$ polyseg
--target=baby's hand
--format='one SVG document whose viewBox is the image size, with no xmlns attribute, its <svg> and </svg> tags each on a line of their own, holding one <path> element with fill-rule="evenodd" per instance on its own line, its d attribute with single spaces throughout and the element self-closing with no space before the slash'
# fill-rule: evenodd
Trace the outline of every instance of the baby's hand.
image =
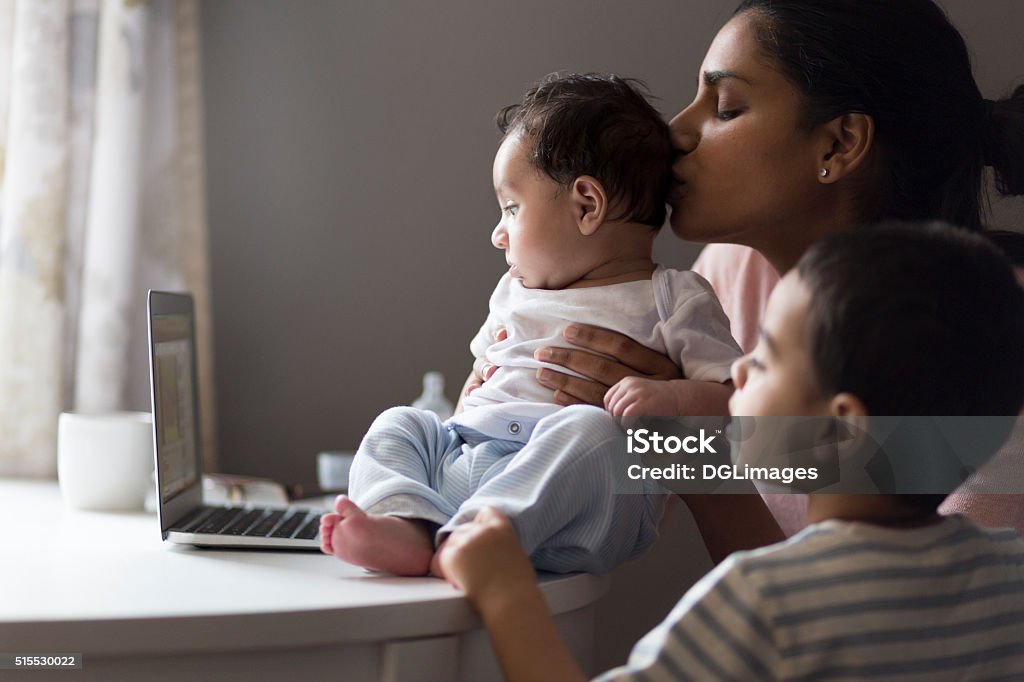
<svg viewBox="0 0 1024 682">
<path fill-rule="evenodd" d="M 625 377 L 612 386 L 605 395 L 604 407 L 613 416 L 674 416 L 680 414 L 676 388 L 670 381 L 648 379 L 637 377 Z"/>
<path fill-rule="evenodd" d="M 520 546 L 515 530 L 506 515 L 492 507 L 485 507 L 479 511 L 473 522 L 460 526 L 447 538 L 438 551 L 437 561 L 446 580 L 466 593 L 471 602 L 482 611 L 497 598 L 513 598 L 521 589 L 533 589 L 536 578 L 532 565 Z"/>
<path fill-rule="evenodd" d="M 486 382 L 494 373 L 499 367 L 488 362 L 486 357 L 481 356 L 474 361 L 472 374 L 463 390 L 463 395 L 467 396 Z M 495 331 L 493 341 L 496 343 L 507 339 L 507 331 L 504 327 L 500 327 Z"/>
</svg>

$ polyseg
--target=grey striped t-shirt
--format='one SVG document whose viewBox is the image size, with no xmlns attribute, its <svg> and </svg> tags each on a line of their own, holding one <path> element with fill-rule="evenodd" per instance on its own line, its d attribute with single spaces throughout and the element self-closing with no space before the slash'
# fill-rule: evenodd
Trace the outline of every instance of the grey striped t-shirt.
<svg viewBox="0 0 1024 682">
<path fill-rule="evenodd" d="M 862 523 L 831 520 L 810 526 L 786 542 L 753 551 L 734 554 L 689 590 L 666 619 L 635 645 L 627 665 L 601 675 L 600 680 L 799 680 L 868 679 L 891 680 L 1024 679 L 1024 542 L 1015 531 L 982 529 L 963 517 L 953 516 L 933 525 L 912 529 L 893 529 Z"/>
</svg>

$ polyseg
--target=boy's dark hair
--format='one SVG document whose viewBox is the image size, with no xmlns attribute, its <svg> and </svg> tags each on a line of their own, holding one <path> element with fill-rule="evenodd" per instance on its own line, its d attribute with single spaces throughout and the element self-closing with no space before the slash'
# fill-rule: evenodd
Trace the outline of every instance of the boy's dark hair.
<svg viewBox="0 0 1024 682">
<path fill-rule="evenodd" d="M 814 244 L 797 263 L 797 271 L 812 295 L 806 333 L 817 381 L 829 393 L 850 392 L 863 401 L 869 413 L 876 416 L 1017 415 L 1024 401 L 1024 289 L 1017 282 L 1008 258 L 984 237 L 940 223 L 888 223 L 831 235 Z M 945 498 L 945 494 L 904 494 L 897 497 L 907 507 L 923 513 L 933 513 Z"/>
<path fill-rule="evenodd" d="M 900 415 L 1017 415 L 1024 401 L 1024 289 L 1017 283 L 1007 257 L 983 237 L 939 223 L 889 223 L 830 235 L 813 245 L 798 262 L 797 271 L 812 295 L 807 331 L 810 353 L 820 386 L 829 393 L 850 392 L 862 400 L 871 415 Z"/>
<path fill-rule="evenodd" d="M 674 152 L 666 122 L 648 101 L 646 86 L 639 80 L 612 75 L 590 74 L 548 75 L 525 94 L 521 102 L 503 108 L 496 116 L 497 125 L 505 136 L 521 132 L 531 148 L 531 160 L 535 167 L 566 189 L 579 176 L 589 175 L 601 182 L 608 194 L 610 219 L 631 221 L 660 228 L 666 219 L 666 204 Z"/>
</svg>

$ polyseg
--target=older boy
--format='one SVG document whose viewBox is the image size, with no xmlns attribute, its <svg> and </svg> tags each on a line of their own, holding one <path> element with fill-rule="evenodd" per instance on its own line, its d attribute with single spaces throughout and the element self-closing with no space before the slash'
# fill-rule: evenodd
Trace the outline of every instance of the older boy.
<svg viewBox="0 0 1024 682">
<path fill-rule="evenodd" d="M 656 679 L 1021 679 L 1024 675 L 1024 541 L 1012 530 L 983 530 L 964 517 L 940 517 L 935 511 L 941 495 L 811 495 L 807 529 L 782 544 L 734 554 L 688 591 L 668 617 L 636 645 L 627 664 L 600 677 L 607 680 Z M 733 366 L 736 391 L 729 406 L 735 415 L 817 415 L 870 420 L 871 415 L 1016 415 L 1024 401 L 1024 297 L 1004 257 L 981 238 L 942 226 L 906 225 L 861 230 L 830 236 L 814 246 L 772 292 L 756 349 Z M 573 680 L 583 676 L 556 636 L 530 569 L 517 547 L 513 530 L 498 511 L 487 509 L 451 536 L 438 557 L 448 579 L 463 589 L 482 614 L 507 677 L 512 680 Z M 943 461 L 920 452 L 935 467 Z"/>
</svg>

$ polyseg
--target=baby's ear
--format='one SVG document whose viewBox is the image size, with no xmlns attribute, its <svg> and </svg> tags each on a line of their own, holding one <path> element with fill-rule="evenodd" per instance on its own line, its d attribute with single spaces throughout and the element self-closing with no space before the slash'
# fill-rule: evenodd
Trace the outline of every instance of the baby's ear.
<svg viewBox="0 0 1024 682">
<path fill-rule="evenodd" d="M 595 233 L 605 221 L 607 210 L 607 195 L 603 186 L 597 179 L 591 176 L 580 176 L 574 180 L 571 189 L 571 195 L 578 227 L 583 236 L 589 236 Z"/>
</svg>

